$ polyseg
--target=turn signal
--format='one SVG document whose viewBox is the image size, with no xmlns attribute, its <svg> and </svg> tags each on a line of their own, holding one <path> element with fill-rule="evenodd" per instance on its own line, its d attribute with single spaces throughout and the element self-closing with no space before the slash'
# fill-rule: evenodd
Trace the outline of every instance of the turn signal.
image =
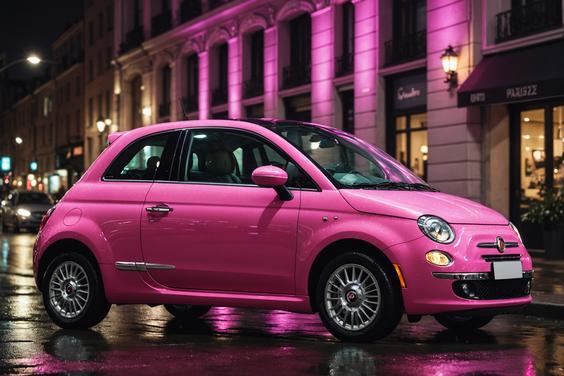
<svg viewBox="0 0 564 376">
<path fill-rule="evenodd" d="M 452 259 L 451 256 L 444 252 L 436 250 L 435 250 L 428 252 L 425 256 L 427 261 L 432 264 L 434 265 L 441 266 L 448 266 L 452 263 Z"/>
</svg>

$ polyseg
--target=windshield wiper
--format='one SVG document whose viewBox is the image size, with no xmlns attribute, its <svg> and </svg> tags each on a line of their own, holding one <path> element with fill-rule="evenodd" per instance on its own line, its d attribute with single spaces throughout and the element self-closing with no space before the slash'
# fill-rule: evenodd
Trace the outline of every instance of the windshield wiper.
<svg viewBox="0 0 564 376">
<path fill-rule="evenodd" d="M 419 183 L 414 183 L 396 182 L 386 181 L 388 182 L 374 183 L 365 183 L 355 184 L 351 185 L 351 188 L 366 189 L 378 189 L 401 190 L 424 191 L 437 192 L 438 190 L 429 186 L 425 184 Z"/>
</svg>

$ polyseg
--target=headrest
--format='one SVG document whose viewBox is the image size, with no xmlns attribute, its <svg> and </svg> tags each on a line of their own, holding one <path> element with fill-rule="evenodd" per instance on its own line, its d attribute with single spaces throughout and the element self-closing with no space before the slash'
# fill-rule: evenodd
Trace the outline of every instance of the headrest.
<svg viewBox="0 0 564 376">
<path fill-rule="evenodd" d="M 153 156 L 149 158 L 146 163 L 147 169 L 148 170 L 155 170 L 158 166 L 160 159 L 158 156 Z"/>
<path fill-rule="evenodd" d="M 226 150 L 218 150 L 210 152 L 206 155 L 204 168 L 206 172 L 215 175 L 228 175 L 234 172 L 235 164 L 236 162 L 233 154 Z"/>
</svg>

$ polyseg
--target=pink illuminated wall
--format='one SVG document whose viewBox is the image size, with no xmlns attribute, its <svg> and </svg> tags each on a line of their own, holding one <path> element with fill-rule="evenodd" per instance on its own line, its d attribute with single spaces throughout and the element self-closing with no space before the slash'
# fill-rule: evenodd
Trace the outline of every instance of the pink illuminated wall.
<svg viewBox="0 0 564 376">
<path fill-rule="evenodd" d="M 242 95 L 242 38 L 241 36 L 232 38 L 228 42 L 228 112 L 230 118 L 240 118 L 243 116 L 241 103 Z"/>
<path fill-rule="evenodd" d="M 333 113 L 334 105 L 333 101 L 334 87 L 333 80 L 335 68 L 334 49 L 334 25 L 333 21 L 334 13 L 334 7 L 327 7 L 313 13 L 311 18 L 312 24 L 312 63 L 311 82 L 312 121 L 328 125 L 332 125 L 334 120 Z"/>
</svg>

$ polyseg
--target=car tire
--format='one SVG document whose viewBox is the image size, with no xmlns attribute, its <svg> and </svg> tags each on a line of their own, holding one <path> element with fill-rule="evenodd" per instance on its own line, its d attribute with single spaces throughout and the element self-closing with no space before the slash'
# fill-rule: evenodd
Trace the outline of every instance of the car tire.
<svg viewBox="0 0 564 376">
<path fill-rule="evenodd" d="M 483 316 L 472 316 L 458 315 L 446 313 L 444 314 L 439 314 L 434 316 L 437 322 L 446 328 L 451 330 L 460 331 L 469 331 L 476 330 L 488 324 L 494 317 L 493 315 Z"/>
<path fill-rule="evenodd" d="M 206 306 L 184 305 L 166 304 L 164 306 L 167 311 L 176 318 L 180 320 L 192 320 L 200 317 L 206 314 L 211 308 L 211 306 Z"/>
<path fill-rule="evenodd" d="M 399 285 L 394 278 L 393 274 L 384 267 L 374 258 L 359 252 L 347 252 L 330 261 L 322 270 L 316 290 L 316 305 L 322 321 L 327 329 L 337 338 L 343 341 L 358 342 L 370 342 L 384 337 L 391 333 L 397 326 L 403 314 L 403 304 Z"/>
<path fill-rule="evenodd" d="M 111 307 L 107 301 L 105 295 L 102 280 L 96 267 L 87 257 L 75 252 L 69 252 L 57 256 L 48 266 L 42 280 L 42 291 L 44 306 L 51 319 L 60 327 L 66 329 L 87 329 L 99 323 L 105 318 Z"/>
</svg>

